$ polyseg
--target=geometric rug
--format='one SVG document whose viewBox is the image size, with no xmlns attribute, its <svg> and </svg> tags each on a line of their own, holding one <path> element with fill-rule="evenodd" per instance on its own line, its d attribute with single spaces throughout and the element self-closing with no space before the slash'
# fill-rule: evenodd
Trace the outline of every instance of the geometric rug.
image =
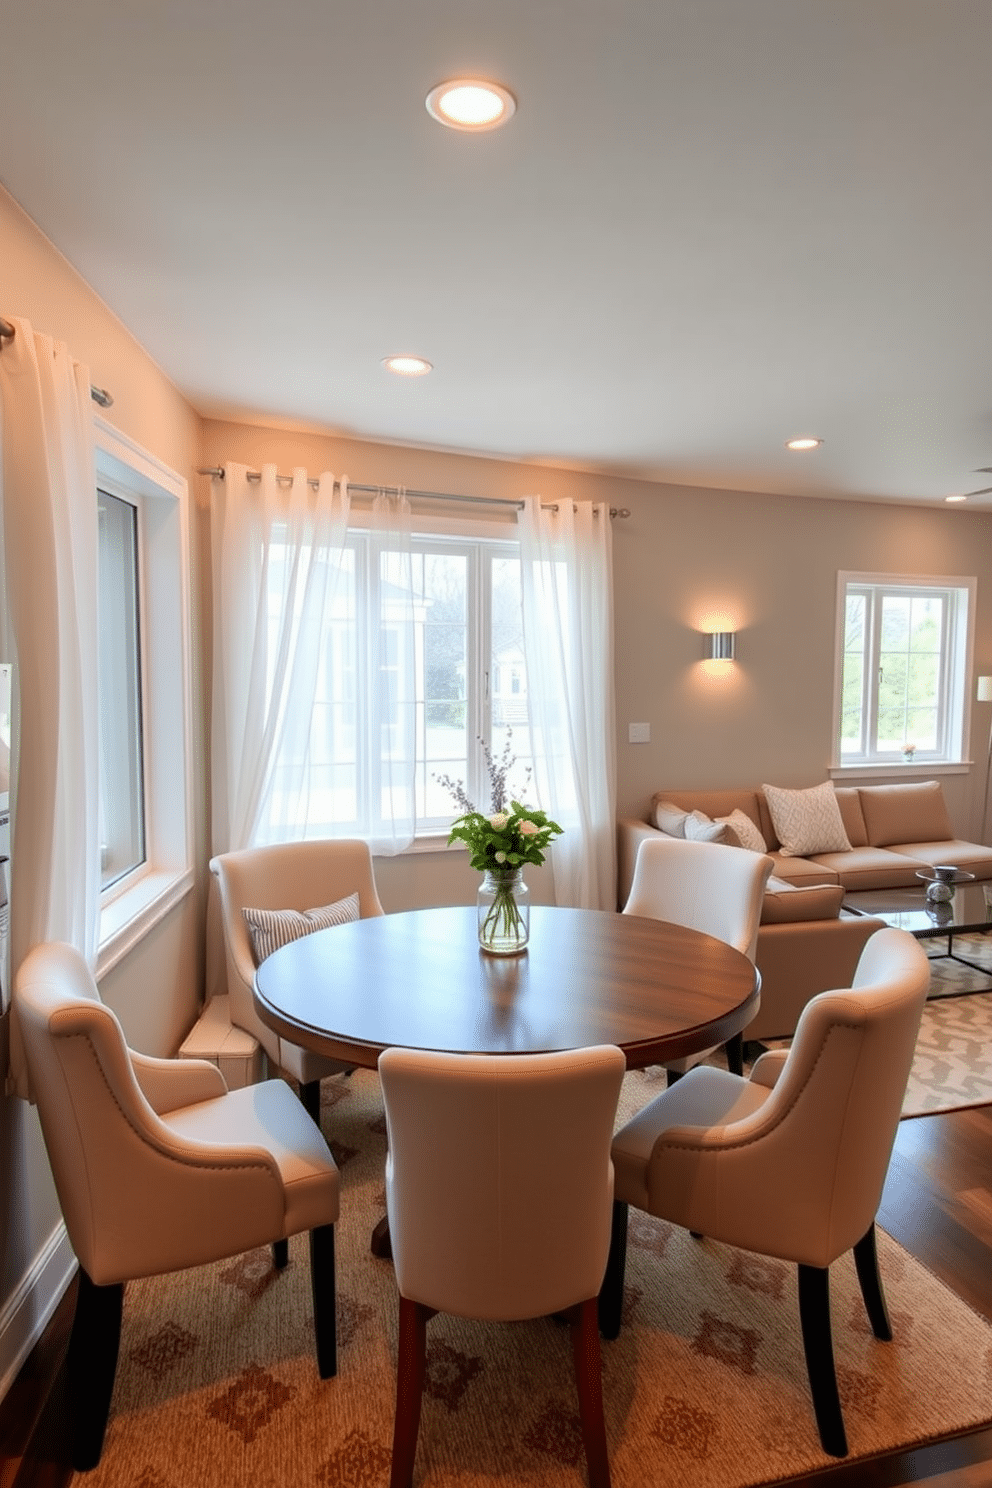
<svg viewBox="0 0 992 1488">
<path fill-rule="evenodd" d="M 903 1117 L 950 1111 L 992 1102 L 992 991 L 985 991 L 992 983 L 992 934 L 956 935 L 954 949 L 981 966 L 980 971 L 943 956 L 931 955 L 931 985 L 922 1018 L 902 1112 Z M 788 1047 L 790 1039 L 768 1040 L 764 1047 Z M 709 1062 L 726 1065 L 719 1052 Z M 943 950 L 943 943 L 938 941 L 935 948 Z"/>
<path fill-rule="evenodd" d="M 339 1374 L 321 1383 L 314 1362 L 306 1238 L 290 1241 L 290 1266 L 276 1273 L 267 1248 L 196 1270 L 128 1284 L 117 1381 L 102 1462 L 94 1472 L 74 1477 L 73 1488 L 375 1488 L 388 1482 L 394 1405 L 397 1302 L 392 1266 L 369 1253 L 369 1234 L 384 1210 L 384 1125 L 377 1077 L 362 1070 L 324 1082 L 322 1124 L 342 1173 L 341 1216 L 337 1228 Z M 606 1430 L 615 1488 L 660 1488 L 671 1483 L 723 1488 L 778 1482 L 829 1466 L 814 1426 L 800 1339 L 794 1268 L 713 1243 L 631 1210 L 624 1325 L 617 1341 L 602 1345 Z M 567 1329 L 546 1318 L 511 1324 L 491 1324 L 439 1315 L 428 1326 L 428 1365 L 415 1481 L 422 1488 L 576 1488 L 586 1482 Z M 896 1341 L 880 1344 L 868 1327 L 849 1255 L 831 1267 L 831 1297 L 837 1370 L 852 1460 L 987 1425 L 992 1417 L 992 1329 L 884 1233 L 878 1233 L 880 1260 Z M 657 1071 L 626 1076 L 618 1120 L 625 1120 L 659 1089 Z"/>
</svg>

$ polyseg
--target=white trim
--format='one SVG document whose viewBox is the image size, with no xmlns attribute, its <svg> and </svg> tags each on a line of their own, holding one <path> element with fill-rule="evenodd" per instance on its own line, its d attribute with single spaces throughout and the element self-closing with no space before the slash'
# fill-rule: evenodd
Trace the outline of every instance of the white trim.
<svg viewBox="0 0 992 1488">
<path fill-rule="evenodd" d="M 30 1352 L 41 1336 L 72 1278 L 78 1263 L 70 1245 L 64 1224 L 60 1220 L 0 1313 L 0 1400 L 5 1396 Z"/>
<path fill-rule="evenodd" d="M 850 764 L 829 766 L 827 773 L 832 778 L 844 778 L 869 776 L 873 779 L 899 779 L 924 780 L 936 775 L 954 775 L 967 774 L 973 767 L 973 761 L 956 762 L 935 762 L 931 764 L 924 762 L 912 765 L 900 764 Z"/>
<path fill-rule="evenodd" d="M 101 939 L 96 970 L 97 981 L 120 962 L 149 931 L 171 911 L 194 887 L 194 872 L 190 867 L 180 872 L 151 871 L 136 879 L 131 879 L 122 893 L 105 904 L 101 914 Z"/>
<path fill-rule="evenodd" d="M 844 645 L 846 626 L 846 596 L 849 585 L 878 586 L 894 590 L 899 588 L 962 591 L 966 598 L 951 621 L 957 632 L 949 641 L 950 666 L 947 703 L 947 753 L 932 762 L 920 757 L 912 766 L 893 760 L 878 761 L 865 759 L 836 762 L 829 767 L 829 773 L 868 774 L 891 771 L 896 776 L 911 770 L 921 773 L 964 773 L 968 766 L 964 756 L 970 738 L 972 692 L 971 681 L 974 664 L 974 637 L 976 621 L 977 580 L 974 576 L 893 574 L 840 570 L 837 575 L 835 622 L 831 748 L 833 753 L 839 752 L 843 693 Z"/>
<path fill-rule="evenodd" d="M 109 970 L 189 891 L 193 882 L 193 818 L 189 531 L 189 501 L 187 480 L 98 416 L 94 419 L 98 483 L 138 505 L 142 599 L 142 667 L 146 845 L 147 861 L 102 895 L 98 976 Z"/>
</svg>

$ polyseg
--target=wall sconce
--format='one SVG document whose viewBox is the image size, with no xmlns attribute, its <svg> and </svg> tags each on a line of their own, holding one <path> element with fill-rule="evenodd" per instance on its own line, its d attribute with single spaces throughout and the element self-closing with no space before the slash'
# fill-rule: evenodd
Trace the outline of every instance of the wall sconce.
<svg viewBox="0 0 992 1488">
<path fill-rule="evenodd" d="M 705 654 L 707 660 L 733 661 L 735 657 L 736 633 L 730 631 L 709 633 L 706 637 L 707 644 Z"/>
</svg>

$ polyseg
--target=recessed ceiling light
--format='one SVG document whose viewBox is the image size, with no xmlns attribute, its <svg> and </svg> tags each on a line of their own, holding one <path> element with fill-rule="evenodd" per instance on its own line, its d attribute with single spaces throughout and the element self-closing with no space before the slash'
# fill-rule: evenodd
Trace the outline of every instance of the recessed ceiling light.
<svg viewBox="0 0 992 1488">
<path fill-rule="evenodd" d="M 955 494 L 945 497 L 945 502 L 952 503 L 963 502 L 967 500 L 967 496 L 964 494 Z"/>
<path fill-rule="evenodd" d="M 416 356 L 406 355 L 395 355 L 384 358 L 383 363 L 387 370 L 399 375 L 411 377 L 424 375 L 432 370 L 432 364 L 425 359 Z"/>
<path fill-rule="evenodd" d="M 822 439 L 815 437 L 797 437 L 787 441 L 785 447 L 794 451 L 805 451 L 814 449 L 819 447 L 824 443 Z"/>
<path fill-rule="evenodd" d="M 433 88 L 427 96 L 426 107 L 434 119 L 448 127 L 470 131 L 482 131 L 495 128 L 506 122 L 515 112 L 516 102 L 512 94 L 500 85 L 476 79 L 463 79 L 449 80 Z"/>
</svg>

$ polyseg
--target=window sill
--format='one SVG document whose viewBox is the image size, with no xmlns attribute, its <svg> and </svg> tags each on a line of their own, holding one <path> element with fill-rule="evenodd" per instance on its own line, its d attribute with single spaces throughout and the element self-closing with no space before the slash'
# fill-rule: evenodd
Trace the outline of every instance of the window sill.
<svg viewBox="0 0 992 1488">
<path fill-rule="evenodd" d="M 152 927 L 163 919 L 193 888 L 194 876 L 191 867 L 178 871 L 168 870 L 150 871 L 103 906 L 101 911 L 99 948 L 96 973 L 98 979 L 118 964 Z"/>
<path fill-rule="evenodd" d="M 874 779 L 894 779 L 907 776 L 924 777 L 943 775 L 966 774 L 974 767 L 972 761 L 949 762 L 930 762 L 922 761 L 918 763 L 903 763 L 832 765 L 828 767 L 828 775 L 833 778 L 868 776 Z"/>
</svg>

